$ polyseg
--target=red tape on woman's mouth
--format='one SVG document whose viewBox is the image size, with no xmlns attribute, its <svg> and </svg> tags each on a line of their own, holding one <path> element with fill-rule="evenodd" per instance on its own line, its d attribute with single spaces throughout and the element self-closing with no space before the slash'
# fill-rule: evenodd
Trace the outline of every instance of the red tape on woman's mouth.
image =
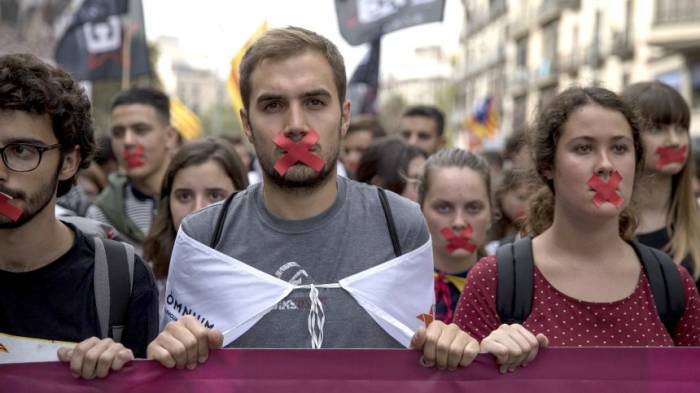
<svg viewBox="0 0 700 393">
<path fill-rule="evenodd" d="M 282 133 L 276 135 L 273 141 L 278 147 L 285 151 L 284 155 L 276 161 L 274 168 L 281 176 L 284 176 L 289 168 L 299 162 L 311 168 L 316 172 L 320 172 L 324 166 L 324 161 L 318 156 L 310 151 L 319 139 L 318 133 L 311 128 L 306 135 L 298 142 L 295 142 Z"/>
<path fill-rule="evenodd" d="M 678 148 L 666 147 L 661 146 L 655 150 L 659 157 L 656 163 L 656 168 L 659 169 L 663 168 L 663 167 L 673 163 L 681 163 L 681 164 L 685 162 L 688 145 L 684 145 Z"/>
<path fill-rule="evenodd" d="M 143 158 L 145 149 L 142 145 L 137 145 L 131 149 L 125 149 L 123 153 L 123 157 L 127 164 L 127 169 L 130 170 L 139 167 L 143 166 L 144 164 Z"/>
<path fill-rule="evenodd" d="M 469 225 L 458 235 L 454 233 L 452 229 L 448 227 L 442 229 L 440 232 L 447 241 L 446 250 L 451 254 L 458 249 L 463 249 L 471 253 L 475 251 L 477 247 L 471 241 L 471 236 L 473 232 L 471 225 Z"/>
<path fill-rule="evenodd" d="M 0 192 L 0 214 L 4 215 L 14 222 L 18 220 L 22 212 L 22 210 L 12 205 L 9 201 L 13 199 L 12 197 Z"/>
<path fill-rule="evenodd" d="M 599 176 L 593 175 L 586 184 L 596 192 L 593 198 L 594 203 L 598 208 L 606 202 L 613 204 L 617 208 L 622 204 L 624 200 L 617 192 L 617 187 L 620 183 L 622 179 L 621 175 L 618 171 L 614 171 L 609 177 L 608 182 L 604 182 Z"/>
</svg>

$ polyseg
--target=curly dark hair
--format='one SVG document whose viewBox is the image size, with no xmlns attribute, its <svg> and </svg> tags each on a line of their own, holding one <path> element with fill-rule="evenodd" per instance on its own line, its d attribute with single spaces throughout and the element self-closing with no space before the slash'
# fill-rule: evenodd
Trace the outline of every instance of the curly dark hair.
<svg viewBox="0 0 700 393">
<path fill-rule="evenodd" d="M 21 111 L 39 115 L 49 114 L 53 131 L 61 146 L 61 162 L 64 154 L 78 146 L 80 150 L 80 168 L 88 168 L 95 149 L 93 121 L 90 102 L 82 86 L 65 71 L 49 65 L 33 55 L 27 54 L 0 55 L 0 111 Z M 76 182 L 77 172 L 75 176 L 58 183 L 57 197 L 67 193 Z"/>
<path fill-rule="evenodd" d="M 536 173 L 545 184 L 535 195 L 530 198 L 527 214 L 527 233 L 532 236 L 538 235 L 549 227 L 553 220 L 555 190 L 552 180 L 547 179 L 545 172 L 554 168 L 555 154 L 560 137 L 571 114 L 583 106 L 591 104 L 618 112 L 624 116 L 630 126 L 634 145 L 635 159 L 635 181 L 641 176 L 644 160 L 644 149 L 640 136 L 641 122 L 637 112 L 612 91 L 598 87 L 572 87 L 560 93 L 545 107 L 539 113 L 535 127 L 529 135 L 529 142 L 534 160 Z M 632 208 L 628 206 L 620 215 L 620 234 L 622 238 L 629 239 L 633 237 L 637 222 Z"/>
</svg>

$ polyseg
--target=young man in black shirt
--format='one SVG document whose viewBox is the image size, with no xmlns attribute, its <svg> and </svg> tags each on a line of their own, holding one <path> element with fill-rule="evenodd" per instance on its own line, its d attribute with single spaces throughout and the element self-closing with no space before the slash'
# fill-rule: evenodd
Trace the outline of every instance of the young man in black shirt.
<svg viewBox="0 0 700 393">
<path fill-rule="evenodd" d="M 135 357 L 144 357 L 147 343 L 157 334 L 157 292 L 151 272 L 140 258 L 135 258 L 131 293 L 129 298 L 120 344 L 109 338 L 102 339 L 95 294 L 94 270 L 95 262 L 95 243 L 75 227 L 57 220 L 54 213 L 57 196 L 65 195 L 74 183 L 77 171 L 89 164 L 94 148 L 93 126 L 89 101 L 81 87 L 65 72 L 47 65 L 32 55 L 0 55 L 0 209 L 0 332 L 25 338 L 54 340 L 79 343 L 75 346 L 59 348 L 57 356 L 61 361 L 69 363 L 71 371 L 76 377 L 90 378 L 106 376 L 110 370 L 117 370 Z"/>
</svg>

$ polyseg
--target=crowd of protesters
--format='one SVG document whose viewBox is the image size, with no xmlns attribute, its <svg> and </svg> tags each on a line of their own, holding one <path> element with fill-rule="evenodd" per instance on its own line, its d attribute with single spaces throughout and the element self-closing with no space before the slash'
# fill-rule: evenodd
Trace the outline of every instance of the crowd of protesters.
<svg viewBox="0 0 700 393">
<path fill-rule="evenodd" d="M 96 139 L 89 101 L 80 85 L 63 71 L 30 55 L 0 56 L 0 313 L 0 334 L 76 343 L 59 349 L 56 357 L 81 378 L 104 377 L 135 358 L 152 358 L 167 367 L 193 368 L 207 360 L 209 350 L 222 347 L 310 348 L 415 348 L 424 366 L 451 369 L 468 366 L 480 351 L 494 354 L 503 373 L 534 362 L 539 349 L 548 346 L 651 346 L 700 345 L 700 222 L 694 148 L 690 134 L 690 109 L 680 94 L 662 82 L 639 82 L 618 93 L 599 87 L 571 87 L 540 110 L 533 124 L 510 135 L 502 153 L 503 169 L 496 171 L 481 154 L 447 146 L 444 115 L 436 106 L 416 105 L 406 109 L 396 124 L 383 127 L 375 116 L 351 118 L 342 56 L 330 41 L 308 30 L 292 27 L 267 31 L 246 53 L 241 63 L 242 135 L 180 143 L 170 120 L 169 98 L 157 88 L 141 87 L 121 91 L 113 100 L 108 134 Z M 174 289 L 201 294 L 204 279 L 211 281 L 211 310 L 232 311 L 230 330 L 211 329 L 201 314 L 176 313 Z M 411 308 L 395 298 L 429 299 L 421 326 L 409 329 L 394 317 Z M 354 291 L 369 284 L 378 294 L 360 299 Z M 124 297 L 122 308 L 103 301 L 103 286 L 112 298 Z M 513 268 L 527 277 L 505 288 Z"/>
</svg>

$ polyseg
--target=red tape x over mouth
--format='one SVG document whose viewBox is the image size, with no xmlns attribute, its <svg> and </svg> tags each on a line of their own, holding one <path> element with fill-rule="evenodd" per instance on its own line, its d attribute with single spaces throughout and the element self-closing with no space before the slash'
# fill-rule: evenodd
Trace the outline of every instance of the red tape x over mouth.
<svg viewBox="0 0 700 393">
<path fill-rule="evenodd" d="M 123 153 L 123 157 L 127 164 L 127 169 L 130 170 L 144 165 L 144 159 L 143 161 L 145 149 L 142 145 L 137 145 L 131 149 L 125 149 Z"/>
<path fill-rule="evenodd" d="M 9 201 L 13 199 L 12 197 L 1 192 L 0 193 L 0 213 L 8 218 L 14 222 L 18 220 L 22 212 L 22 210 L 11 204 Z"/>
<path fill-rule="evenodd" d="M 610 176 L 607 182 L 603 181 L 599 176 L 595 175 L 592 176 L 587 183 L 588 186 L 592 188 L 595 192 L 593 199 L 594 204 L 598 207 L 601 207 L 604 203 L 608 202 L 612 204 L 617 208 L 623 203 L 624 199 L 617 193 L 617 188 L 622 179 L 622 176 L 616 169 Z"/>
<path fill-rule="evenodd" d="M 660 169 L 670 164 L 677 163 L 685 163 L 686 155 L 688 147 L 687 145 L 684 145 L 680 147 L 667 147 L 661 146 L 656 149 L 656 153 L 660 156 L 656 162 L 657 169 Z"/>
<path fill-rule="evenodd" d="M 471 253 L 475 251 L 477 247 L 471 240 L 471 236 L 473 232 L 473 228 L 469 224 L 461 233 L 455 234 L 451 227 L 447 227 L 443 228 L 440 232 L 447 241 L 446 249 L 450 255 L 458 249 L 463 249 Z"/>
<path fill-rule="evenodd" d="M 286 153 L 276 161 L 274 168 L 281 176 L 285 175 L 289 168 L 297 163 L 301 163 L 320 173 L 324 166 L 324 161 L 317 155 L 310 151 L 319 139 L 319 135 L 314 129 L 310 129 L 299 142 L 295 142 L 283 133 L 278 133 L 272 141 Z"/>
</svg>

